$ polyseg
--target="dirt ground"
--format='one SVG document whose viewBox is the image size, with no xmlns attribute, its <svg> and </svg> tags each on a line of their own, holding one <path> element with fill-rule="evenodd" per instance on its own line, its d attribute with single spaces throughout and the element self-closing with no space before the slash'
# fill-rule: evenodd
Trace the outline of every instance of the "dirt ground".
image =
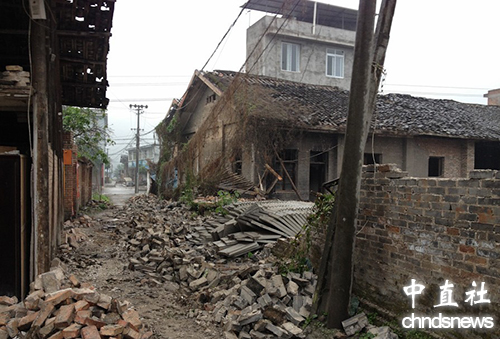
<svg viewBox="0 0 500 339">
<path fill-rule="evenodd" d="M 154 338 L 222 338 L 222 332 L 212 324 L 209 328 L 200 325 L 194 316 L 193 307 L 182 296 L 167 290 L 162 286 L 152 286 L 145 284 L 141 273 L 127 269 L 128 260 L 122 237 L 119 230 L 106 228 L 106 224 L 98 221 L 103 220 L 114 220 L 114 214 L 119 207 L 114 207 L 91 217 L 97 221 L 87 228 L 83 227 L 77 230 L 89 237 L 81 242 L 78 248 L 72 249 L 71 253 L 61 254 L 60 258 L 68 265 L 68 274 L 73 274 L 81 281 L 93 284 L 97 290 L 119 299 L 131 302 L 143 319 L 145 326 L 151 329 L 155 334 Z"/>
</svg>

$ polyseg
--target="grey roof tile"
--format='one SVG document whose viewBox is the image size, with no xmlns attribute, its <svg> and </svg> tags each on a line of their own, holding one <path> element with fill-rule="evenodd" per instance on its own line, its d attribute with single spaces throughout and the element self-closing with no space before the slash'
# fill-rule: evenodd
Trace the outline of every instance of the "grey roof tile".
<svg viewBox="0 0 500 339">
<path fill-rule="evenodd" d="M 457 138 L 487 140 L 500 140 L 500 107 L 475 104 L 462 103 L 451 100 L 434 99 L 418 97 L 402 94 L 378 95 L 376 109 L 372 122 L 376 133 L 388 135 L 408 135 L 413 136 L 426 135 Z M 262 95 L 259 99 L 253 98 L 252 100 L 262 100 L 270 113 L 274 107 L 285 113 L 280 116 L 281 121 L 292 122 L 305 129 L 327 129 L 340 132 L 345 130 L 349 97 L 349 92 L 335 87 L 314 85 L 288 81 L 269 77 L 241 74 L 241 78 L 248 87 L 257 86 Z M 229 71 L 215 71 L 205 75 L 224 92 L 238 73 Z"/>
</svg>

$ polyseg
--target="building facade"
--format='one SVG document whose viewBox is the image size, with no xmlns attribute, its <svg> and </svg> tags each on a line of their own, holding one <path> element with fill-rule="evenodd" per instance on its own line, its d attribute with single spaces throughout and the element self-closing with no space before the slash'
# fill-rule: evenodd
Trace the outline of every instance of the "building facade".
<svg viewBox="0 0 500 339">
<path fill-rule="evenodd" d="M 181 183 L 191 174 L 205 180 L 214 180 L 227 169 L 252 183 L 259 192 L 280 198 L 306 200 L 323 190 L 322 184 L 339 177 L 344 147 L 349 93 L 336 87 L 312 85 L 273 78 L 223 71 L 209 73 L 196 72 L 186 96 L 188 104 L 178 106 L 166 119 L 165 123 L 177 122 L 177 143 L 162 139 L 162 144 L 171 146 L 170 168 L 163 173 L 178 173 Z M 365 164 L 392 163 L 414 177 L 466 178 L 473 169 L 500 169 L 500 107 L 460 103 L 455 101 L 422 98 L 398 94 L 379 95 L 365 151 Z M 216 91 L 212 87 L 223 93 L 208 105 L 202 94 L 213 95 Z M 170 182 L 172 178 L 163 178 L 162 182 Z"/>
<path fill-rule="evenodd" d="M 247 29 L 247 54 L 246 73 L 267 76 L 281 79 L 312 84 L 334 86 L 344 89 L 349 89 L 352 71 L 357 11 L 329 5 L 308 1 L 293 9 L 283 7 L 270 8 L 266 6 L 260 6 L 252 1 L 248 4 L 250 9 L 264 10 L 281 14 L 281 17 L 265 16 Z"/>
</svg>

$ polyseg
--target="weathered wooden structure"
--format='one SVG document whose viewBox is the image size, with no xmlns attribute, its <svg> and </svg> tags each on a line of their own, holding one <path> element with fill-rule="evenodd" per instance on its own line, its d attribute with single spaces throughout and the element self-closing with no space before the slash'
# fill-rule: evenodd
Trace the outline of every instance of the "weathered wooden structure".
<svg viewBox="0 0 500 339">
<path fill-rule="evenodd" d="M 0 110 L 0 145 L 13 149 L 11 156 L 23 157 L 27 164 L 20 169 L 20 177 L 32 179 L 26 181 L 29 193 L 22 196 L 21 206 L 31 206 L 24 209 L 23 224 L 2 223 L 0 227 L 0 237 L 13 228 L 22 227 L 26 240 L 18 237 L 10 244 L 12 252 L 24 240 L 28 245 L 20 256 L 15 258 L 16 266 L 26 266 L 15 286 L 0 283 L 0 294 L 24 294 L 27 290 L 17 288 L 18 284 L 30 281 L 34 276 L 48 270 L 58 244 L 63 218 L 63 178 L 62 105 L 103 108 L 107 106 L 106 91 L 106 62 L 115 0 L 77 0 L 71 1 L 55 0 L 32 2 L 8 0 L 0 2 Z M 1 193 L 14 196 L 19 192 L 11 190 Z M 8 206 L 1 205 L 2 213 L 10 211 Z M 1 177 L 2 182 L 9 182 L 10 177 Z M 2 257 L 0 261 L 11 259 Z"/>
</svg>

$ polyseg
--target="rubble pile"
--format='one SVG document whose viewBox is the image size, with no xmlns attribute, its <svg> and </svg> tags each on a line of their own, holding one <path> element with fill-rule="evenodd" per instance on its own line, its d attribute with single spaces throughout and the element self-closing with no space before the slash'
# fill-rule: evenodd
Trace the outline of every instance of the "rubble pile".
<svg viewBox="0 0 500 339">
<path fill-rule="evenodd" d="M 289 338 L 304 338 L 305 336 L 301 327 L 309 317 L 312 305 L 312 300 L 316 283 L 316 276 L 311 272 L 305 272 L 301 274 L 291 272 L 284 276 L 277 273 L 276 268 L 269 264 L 261 263 L 257 268 L 252 267 L 235 274 L 210 295 L 210 303 L 213 309 L 202 313 L 197 318 L 201 320 L 209 318 L 224 327 L 226 338 L 268 338 L 272 337 Z"/>
<path fill-rule="evenodd" d="M 5 71 L 0 72 L 0 85 L 19 87 L 24 87 L 30 85 L 30 72 L 24 71 L 22 66 L 14 65 L 8 65 L 5 67 Z"/>
<path fill-rule="evenodd" d="M 224 208 L 229 212 L 225 217 L 221 217 L 207 222 L 195 229 L 205 241 L 213 241 L 217 248 L 219 254 L 228 257 L 237 257 L 262 248 L 267 244 L 276 242 L 280 238 L 295 237 L 307 222 L 307 217 L 312 213 L 313 203 L 294 201 L 246 201 L 229 205 Z"/>
<path fill-rule="evenodd" d="M 153 333 L 144 328 L 138 313 L 128 302 L 119 300 L 98 292 L 90 284 L 81 283 L 72 275 L 66 279 L 63 269 L 59 267 L 55 267 L 50 271 L 38 276 L 32 284 L 30 293 L 21 303 L 14 297 L 0 297 L 0 339 L 17 338 L 68 339 L 76 338 L 87 339 L 109 338 L 114 339 L 146 339 L 152 337 Z"/>
<path fill-rule="evenodd" d="M 141 195 L 133 197 L 127 206 L 113 211 L 113 216 L 100 221 L 101 230 L 108 231 L 117 239 L 116 249 L 119 257 L 126 258 L 126 268 L 138 272 L 141 286 L 160 287 L 202 307 L 188 314 L 207 328 L 216 324 L 224 329 L 226 338 L 306 338 L 303 327 L 311 318 L 312 300 L 318 278 L 311 272 L 279 274 L 275 262 L 268 249 L 273 244 L 263 243 L 265 250 L 242 257 L 230 258 L 220 253 L 220 248 L 216 243 L 226 237 L 244 243 L 244 235 L 238 238 L 238 234 L 252 232 L 238 228 L 240 221 L 263 223 L 257 219 L 271 221 L 280 228 L 286 226 L 290 233 L 304 221 L 302 204 L 296 210 L 290 209 L 288 213 L 280 210 L 292 205 L 278 202 L 268 204 L 271 208 L 265 208 L 265 204 L 241 203 L 229 207 L 229 214 L 225 216 L 209 217 L 195 216 L 185 205 L 159 200 L 154 196 Z M 97 315 L 98 320 L 108 313 L 123 315 L 113 308 L 117 301 L 111 300 L 111 307 Z M 349 326 L 358 330 L 367 328 L 352 320 Z M 79 301 L 76 292 L 72 292 L 71 304 Z M 223 237 L 213 242 L 214 232 Z M 99 311 L 101 307 L 98 302 L 91 305 Z M 123 321 L 112 324 L 124 325 Z M 71 290 L 78 290 L 74 284 Z M 261 229 L 255 233 L 263 234 Z"/>
<path fill-rule="evenodd" d="M 153 216 L 147 211 L 137 213 L 135 219 L 129 219 L 130 228 L 127 233 L 126 246 L 129 261 L 128 268 L 144 273 L 148 284 L 159 285 L 165 283 L 175 290 L 182 286 L 188 291 L 198 284 L 203 285 L 200 281 L 196 282 L 203 275 L 209 284 L 217 277 L 213 268 L 216 264 L 207 262 L 206 258 L 213 258 L 213 253 L 192 235 L 192 228 L 204 221 L 201 217 L 194 220 L 189 220 L 188 211 L 184 208 L 175 204 L 167 206 L 168 220 Z M 149 214 L 142 218 L 141 214 Z"/>
</svg>

